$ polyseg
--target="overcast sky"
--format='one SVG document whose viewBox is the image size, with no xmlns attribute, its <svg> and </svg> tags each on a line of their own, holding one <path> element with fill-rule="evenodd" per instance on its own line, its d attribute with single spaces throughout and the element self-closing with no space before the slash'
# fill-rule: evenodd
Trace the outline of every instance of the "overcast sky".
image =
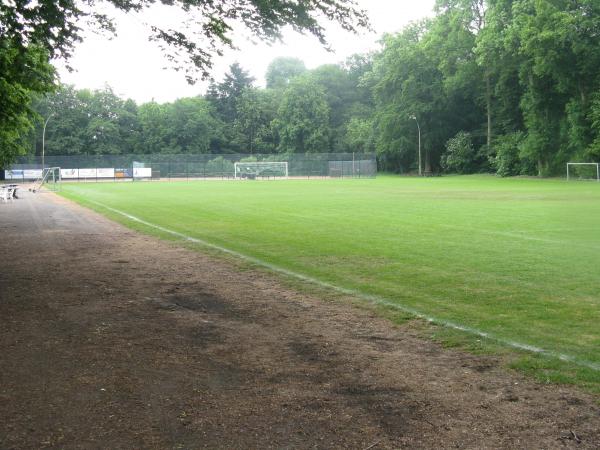
<svg viewBox="0 0 600 450">
<path fill-rule="evenodd" d="M 159 102 L 173 101 L 178 98 L 205 93 L 206 83 L 200 82 L 193 86 L 188 85 L 182 73 L 164 67 L 169 65 L 157 45 L 147 41 L 148 32 L 143 22 L 152 22 L 167 15 L 173 15 L 172 8 L 158 6 L 141 14 L 118 14 L 117 19 L 118 37 L 109 40 L 105 37 L 90 33 L 85 33 L 84 42 L 78 45 L 70 62 L 76 72 L 68 73 L 61 64 L 57 64 L 62 83 L 74 84 L 78 88 L 100 89 L 108 83 L 118 95 L 134 99 L 139 103 L 155 100 Z M 355 53 L 361 53 L 379 48 L 377 42 L 383 33 L 398 31 L 409 22 L 430 15 L 435 0 L 357 0 L 361 7 L 366 9 L 376 32 L 356 35 L 344 31 L 334 25 L 328 26 L 328 38 L 334 53 L 326 52 L 314 37 L 300 35 L 290 30 L 284 33 L 284 43 L 272 45 L 262 44 L 255 45 L 243 38 L 237 41 L 238 51 L 227 51 L 225 56 L 215 60 L 214 78 L 220 79 L 231 63 L 237 61 L 256 78 L 258 85 L 264 85 L 264 77 L 268 64 L 277 56 L 292 56 L 302 59 L 309 69 L 323 64 L 338 62 Z"/>
</svg>

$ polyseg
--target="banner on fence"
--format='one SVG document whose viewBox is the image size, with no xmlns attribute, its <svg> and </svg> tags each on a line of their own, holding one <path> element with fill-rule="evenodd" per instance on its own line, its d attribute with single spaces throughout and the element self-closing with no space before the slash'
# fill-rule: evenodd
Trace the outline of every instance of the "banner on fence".
<svg viewBox="0 0 600 450">
<path fill-rule="evenodd" d="M 113 168 L 97 168 L 97 177 L 100 178 L 114 178 L 115 176 L 115 169 Z"/>
<path fill-rule="evenodd" d="M 97 176 L 97 169 L 93 168 L 95 169 L 79 169 L 79 178 L 96 178 Z"/>
<path fill-rule="evenodd" d="M 118 169 L 115 169 L 115 178 L 130 178 L 132 177 L 132 173 L 131 169 L 127 168 L 124 169 L 122 168 Z"/>
<path fill-rule="evenodd" d="M 42 175 L 42 169 L 25 169 L 27 170 L 23 170 L 23 178 L 26 179 L 36 179 L 41 177 Z"/>
<path fill-rule="evenodd" d="M 79 173 L 78 169 L 61 169 L 61 178 L 66 179 L 76 179 L 79 177 Z"/>
<path fill-rule="evenodd" d="M 23 170 L 5 170 L 5 179 L 7 180 L 18 179 L 22 180 L 24 177 Z"/>
<path fill-rule="evenodd" d="M 134 167 L 133 170 L 133 174 L 134 178 L 151 178 L 152 176 L 152 168 Z"/>
</svg>

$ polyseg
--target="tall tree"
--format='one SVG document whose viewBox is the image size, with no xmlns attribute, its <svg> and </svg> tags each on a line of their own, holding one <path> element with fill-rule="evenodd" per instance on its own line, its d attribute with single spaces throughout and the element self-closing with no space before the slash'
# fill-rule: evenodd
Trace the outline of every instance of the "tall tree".
<svg viewBox="0 0 600 450">
<path fill-rule="evenodd" d="M 253 79 L 237 62 L 230 66 L 228 73 L 225 74 L 224 80 L 218 83 L 211 83 L 206 98 L 212 104 L 219 119 L 225 123 L 233 125 L 237 119 L 238 105 L 244 92 L 252 87 Z M 238 129 L 230 126 L 223 129 L 224 135 L 224 150 L 229 151 L 240 151 L 241 149 L 238 144 L 243 141 L 242 137 L 237 135 Z"/>
<path fill-rule="evenodd" d="M 23 49 L 11 39 L 0 34 L 0 169 L 7 166 L 18 155 L 23 154 L 27 151 L 28 145 L 27 137 L 37 117 L 31 107 L 31 95 L 40 94 L 53 90 L 54 76 L 54 71 L 47 61 L 48 56 L 44 49 L 37 46 L 29 46 Z"/>
<path fill-rule="evenodd" d="M 271 153 L 275 151 L 277 143 L 276 143 L 271 124 L 275 118 L 278 105 L 275 91 L 271 90 L 263 90 L 251 88 L 244 91 L 237 104 L 237 111 L 236 118 L 233 125 L 236 132 L 236 136 L 240 139 L 239 146 L 242 152 L 251 154 L 258 153 Z"/>
<path fill-rule="evenodd" d="M 279 151 L 289 153 L 320 152 L 329 151 L 328 145 L 329 141 L 329 108 L 324 98 L 325 94 L 322 87 L 308 77 L 301 77 L 293 80 L 284 93 L 278 113 L 273 125 L 280 139 Z"/>
<path fill-rule="evenodd" d="M 415 117 L 419 123 L 421 131 L 423 160 L 426 172 L 439 165 L 439 158 L 445 142 L 454 134 L 451 126 L 452 116 L 445 93 L 443 73 L 439 70 L 439 63 L 428 50 L 426 45 L 426 34 L 431 26 L 430 20 L 412 24 L 396 36 L 385 36 L 384 41 L 384 49 L 375 59 L 373 73 L 369 76 L 373 84 L 376 104 L 376 119 L 378 136 L 377 148 L 386 169 L 406 171 L 415 166 L 418 154 L 418 145 L 417 126 L 411 117 Z"/>
<path fill-rule="evenodd" d="M 236 62 L 231 65 L 228 72 L 225 75 L 223 81 L 217 83 L 213 82 L 209 87 L 206 98 L 214 105 L 216 112 L 220 115 L 221 119 L 227 122 L 232 122 L 235 120 L 237 104 L 242 94 L 246 89 L 251 88 L 254 78 Z"/>
<path fill-rule="evenodd" d="M 520 79 L 525 91 L 521 101 L 527 134 L 523 149 L 524 154 L 537 161 L 538 174 L 550 174 L 562 169 L 564 163 L 574 154 L 587 147 L 592 141 L 591 131 L 594 123 L 590 121 L 591 96 L 599 87 L 600 78 L 597 70 L 600 65 L 600 6 L 597 2 L 586 0 L 563 0 L 547 1 L 519 0 L 513 7 L 515 14 L 511 29 L 514 38 L 519 44 L 519 52 L 523 57 L 520 67 Z"/>
</svg>

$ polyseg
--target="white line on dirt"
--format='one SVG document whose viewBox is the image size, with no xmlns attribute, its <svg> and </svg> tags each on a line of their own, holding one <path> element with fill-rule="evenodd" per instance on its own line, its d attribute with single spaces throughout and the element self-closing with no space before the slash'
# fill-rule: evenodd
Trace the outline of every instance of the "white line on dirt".
<svg viewBox="0 0 600 450">
<path fill-rule="evenodd" d="M 360 298 L 374 304 L 381 305 L 399 310 L 431 323 L 468 333 L 512 348 L 546 356 L 568 362 L 600 372 L 600 364 L 580 359 L 570 355 L 551 351 L 538 347 L 510 340 L 473 328 L 450 321 L 427 315 L 413 308 L 396 303 L 381 297 L 334 285 L 269 263 L 254 257 L 196 238 L 181 233 L 144 220 L 130 214 L 89 199 L 85 200 L 130 220 L 190 242 L 220 251 L 276 272 L 347 295 Z"/>
</svg>

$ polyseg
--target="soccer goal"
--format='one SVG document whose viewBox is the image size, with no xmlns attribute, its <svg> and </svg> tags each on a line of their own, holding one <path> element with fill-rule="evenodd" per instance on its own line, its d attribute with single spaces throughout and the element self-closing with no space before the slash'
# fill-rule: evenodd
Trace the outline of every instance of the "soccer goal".
<svg viewBox="0 0 600 450">
<path fill-rule="evenodd" d="M 60 167 L 51 167 L 49 168 L 45 168 L 42 170 L 42 174 L 34 183 L 33 188 L 30 190 L 35 193 L 40 191 L 42 187 L 43 187 L 51 191 L 57 191 L 60 185 L 61 179 L 61 171 Z"/>
<path fill-rule="evenodd" d="M 243 178 L 250 179 L 254 179 L 258 177 L 269 178 L 288 178 L 288 162 L 236 162 L 234 165 L 234 178 L 237 179 Z"/>
<path fill-rule="evenodd" d="M 600 163 L 567 163 L 567 181 L 576 180 L 589 180 L 600 181 Z"/>
</svg>

